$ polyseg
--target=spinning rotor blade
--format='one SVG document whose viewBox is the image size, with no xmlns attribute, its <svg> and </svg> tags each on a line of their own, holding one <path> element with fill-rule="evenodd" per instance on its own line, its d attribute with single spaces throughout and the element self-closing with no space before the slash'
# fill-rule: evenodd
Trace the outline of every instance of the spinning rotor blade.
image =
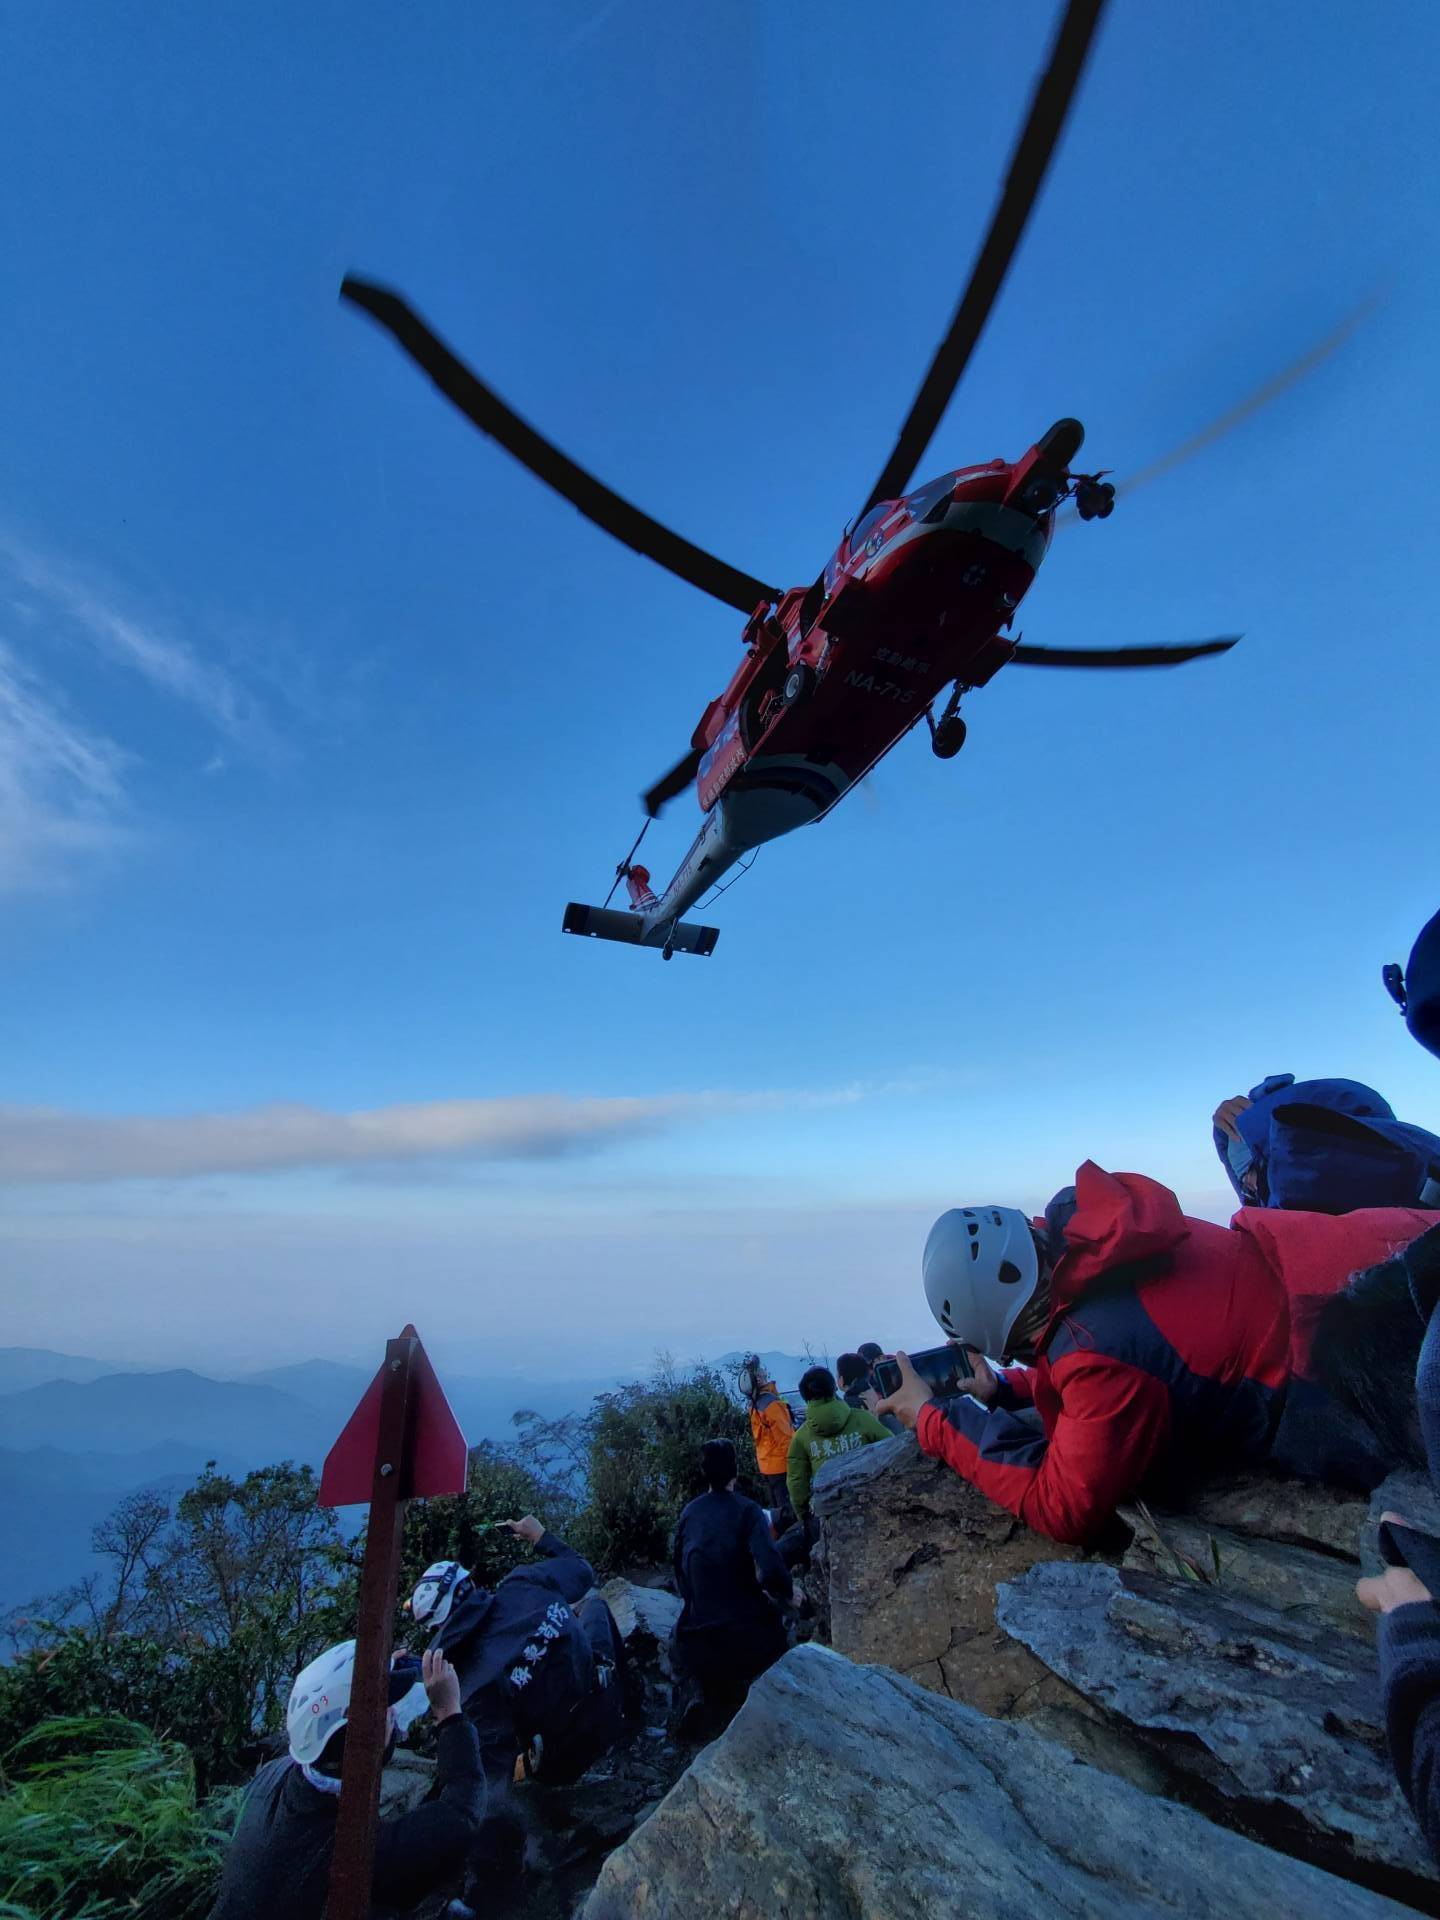
<svg viewBox="0 0 1440 1920">
<path fill-rule="evenodd" d="M 642 804 L 648 817 L 655 818 L 665 805 L 686 789 L 696 778 L 704 749 L 694 748 L 672 768 L 642 796 Z"/>
<path fill-rule="evenodd" d="M 1028 118 L 1012 156 L 1006 180 L 988 232 L 948 332 L 932 362 L 894 448 L 862 511 L 902 494 L 935 431 L 986 325 L 1037 199 L 1079 81 L 1104 0 L 1071 0 L 1052 47 L 1049 63 L 1033 94 Z"/>
<path fill-rule="evenodd" d="M 1382 295 L 1377 291 L 1368 296 L 1328 334 L 1280 372 L 1270 378 L 1196 434 L 1128 478 L 1115 483 L 1117 497 L 1127 496 L 1165 475 L 1228 434 L 1314 370 L 1339 349 L 1380 304 Z M 1072 505 L 1056 516 L 1056 525 L 1068 524 L 1078 516 Z"/>
<path fill-rule="evenodd" d="M 1030 666 L 1108 669 L 1169 667 L 1228 651 L 1242 637 L 1237 635 L 1192 643 L 1181 643 L 1148 647 L 1055 649 L 1025 644 L 1016 645 L 1010 664 Z"/>
<path fill-rule="evenodd" d="M 481 382 L 397 294 L 349 275 L 342 282 L 341 295 L 384 327 L 453 405 L 485 433 L 494 438 L 523 465 L 605 531 L 688 582 L 747 615 L 779 598 L 778 590 L 728 564 L 665 527 L 612 490 L 552 445 Z"/>
</svg>

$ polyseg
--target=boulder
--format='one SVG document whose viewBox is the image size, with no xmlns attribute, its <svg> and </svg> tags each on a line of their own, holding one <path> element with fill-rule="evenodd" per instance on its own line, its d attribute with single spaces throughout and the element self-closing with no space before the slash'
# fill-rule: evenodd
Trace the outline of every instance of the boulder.
<svg viewBox="0 0 1440 1920">
<path fill-rule="evenodd" d="M 618 1576 L 607 1582 L 599 1591 L 614 1616 L 622 1639 L 633 1652 L 643 1653 L 647 1647 L 661 1649 L 668 1648 L 682 1605 L 678 1597 L 663 1588 L 639 1585 Z"/>
<path fill-rule="evenodd" d="M 1081 1558 L 1080 1550 L 1047 1540 L 1031 1531 L 943 1464 L 920 1453 L 913 1436 L 906 1435 L 838 1457 L 818 1474 L 812 1504 L 822 1535 L 815 1559 L 832 1647 L 855 1661 L 876 1662 L 999 1717 L 1008 1716 L 1048 1678 L 1043 1664 L 995 1628 L 995 1586 L 1038 1563 Z"/>
<path fill-rule="evenodd" d="M 1231 1596 L 1269 1606 L 1282 1618 L 1293 1617 L 1324 1622 L 1337 1631 L 1373 1643 L 1373 1619 L 1358 1603 L 1354 1591 L 1359 1565 L 1332 1553 L 1282 1543 L 1198 1522 L 1191 1516 L 1128 1508 L 1123 1515 L 1136 1531 L 1122 1565 L 1182 1582 L 1214 1587 Z"/>
<path fill-rule="evenodd" d="M 1396 1782 L 1386 1753 L 1374 1649 L 1334 1630 L 1324 1619 L 1286 1615 L 1218 1589 L 1093 1564 L 1037 1566 L 1000 1591 L 997 1614 L 1002 1626 L 1172 1770 L 1174 1792 L 1290 1852 L 1439 1912 L 1440 1879 Z"/>
<path fill-rule="evenodd" d="M 1278 1915 L 1323 1914 L 1330 1920 L 1400 1920 L 1392 1902 L 1219 1828 L 1191 1810 L 1148 1798 L 1023 1728 L 994 1721 L 882 1668 L 863 1668 L 814 1645 L 794 1650 L 758 1682 L 725 1735 L 697 1759 L 657 1809 L 607 1861 L 583 1911 L 586 1920 L 687 1920 L 696 1915 L 725 1914 L 737 1920 L 933 1919 L 934 1915 L 1037 1914 L 1111 1920 L 1226 1914 L 1228 1920 L 1274 1920 Z"/>
<path fill-rule="evenodd" d="M 435 1761 L 399 1748 L 382 1770 L 379 1807 L 381 1819 L 395 1819 L 411 1811 L 425 1799 L 434 1782 Z"/>
<path fill-rule="evenodd" d="M 1299 1481 L 1262 1469 L 1254 1469 L 1198 1485 L 1186 1503 L 1186 1512 L 1196 1524 L 1299 1547 L 1310 1547 L 1355 1561 L 1358 1557 L 1360 1536 L 1368 1505 L 1363 1496 L 1314 1482 Z"/>
</svg>

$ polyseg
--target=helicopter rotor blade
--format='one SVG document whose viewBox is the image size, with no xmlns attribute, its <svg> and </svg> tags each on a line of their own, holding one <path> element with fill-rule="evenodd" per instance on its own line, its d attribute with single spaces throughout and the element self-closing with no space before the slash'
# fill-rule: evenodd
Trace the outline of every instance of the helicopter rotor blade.
<svg viewBox="0 0 1440 1920">
<path fill-rule="evenodd" d="M 693 748 L 642 796 L 642 805 L 648 818 L 655 818 L 667 803 L 676 797 L 695 780 L 705 749 Z"/>
<path fill-rule="evenodd" d="M 1009 663 L 1026 666 L 1100 669 L 1168 667 L 1227 652 L 1242 636 L 1237 635 L 1196 642 L 1122 648 L 1090 648 L 1058 649 L 1018 643 Z"/>
<path fill-rule="evenodd" d="M 964 294 L 920 388 L 894 448 L 861 512 L 901 494 L 926 450 L 987 323 L 1036 202 L 1070 108 L 1105 0 L 1070 0 L 1031 102 L 1028 117 L 1012 156 L 1002 192 Z"/>
<path fill-rule="evenodd" d="M 1163 477 L 1234 430 L 1334 355 L 1381 304 L 1383 295 L 1377 290 L 1369 295 L 1317 343 L 1185 441 L 1115 485 L 1117 497 L 1128 496 Z M 1078 517 L 1073 504 L 1056 515 L 1056 526 L 1068 525 Z"/>
<path fill-rule="evenodd" d="M 484 384 L 396 293 L 347 274 L 340 295 L 382 325 L 452 404 L 483 432 L 498 441 L 518 461 L 603 530 L 696 587 L 748 615 L 763 602 L 772 603 L 780 597 L 775 588 L 735 568 L 666 527 L 624 499 L 550 443 Z"/>
</svg>

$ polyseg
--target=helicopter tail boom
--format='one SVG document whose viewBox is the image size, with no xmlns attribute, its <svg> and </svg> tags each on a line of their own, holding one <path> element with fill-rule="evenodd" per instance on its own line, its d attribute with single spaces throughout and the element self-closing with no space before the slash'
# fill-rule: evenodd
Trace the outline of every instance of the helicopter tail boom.
<svg viewBox="0 0 1440 1920">
<path fill-rule="evenodd" d="M 564 932 L 632 944 L 661 947 L 666 953 L 677 952 L 707 956 L 712 953 L 719 937 L 719 929 L 688 922 L 672 922 L 667 930 L 663 923 L 656 925 L 655 915 L 592 906 L 571 902 L 567 906 L 563 922 Z"/>
</svg>

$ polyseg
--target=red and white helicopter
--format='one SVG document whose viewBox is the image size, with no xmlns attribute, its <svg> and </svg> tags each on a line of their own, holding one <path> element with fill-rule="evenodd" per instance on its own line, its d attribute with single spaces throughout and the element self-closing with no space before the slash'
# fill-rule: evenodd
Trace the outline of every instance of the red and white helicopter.
<svg viewBox="0 0 1440 1920">
<path fill-rule="evenodd" d="M 1085 62 L 1105 0 L 1069 0 L 972 276 L 893 450 L 863 509 L 813 584 L 782 591 L 704 551 L 627 502 L 545 440 L 472 373 L 396 293 L 350 276 L 341 295 L 377 319 L 461 412 L 602 528 L 687 581 L 746 614 L 744 656 L 723 693 L 704 710 L 685 755 L 643 796 L 647 821 L 693 781 L 705 819 L 670 883 L 657 896 L 633 849 L 615 872 L 628 886 L 630 911 L 570 903 L 563 930 L 674 952 L 709 955 L 719 931 L 682 918 L 738 860 L 762 844 L 823 817 L 923 717 L 936 755 L 949 759 L 965 742 L 960 700 L 1008 665 L 1083 668 L 1164 667 L 1226 651 L 1238 637 L 1127 649 L 1058 650 L 1012 640 L 1008 629 L 1051 543 L 1058 509 L 1069 500 L 1082 520 L 1109 517 L 1116 490 L 1102 475 L 1074 471 L 1084 429 L 1072 418 L 1056 422 L 1021 458 L 951 471 L 909 493 L 904 491 L 980 338 L 1042 184 Z M 1166 466 L 1224 431 L 1331 351 L 1353 321 L 1161 464 Z"/>
</svg>

